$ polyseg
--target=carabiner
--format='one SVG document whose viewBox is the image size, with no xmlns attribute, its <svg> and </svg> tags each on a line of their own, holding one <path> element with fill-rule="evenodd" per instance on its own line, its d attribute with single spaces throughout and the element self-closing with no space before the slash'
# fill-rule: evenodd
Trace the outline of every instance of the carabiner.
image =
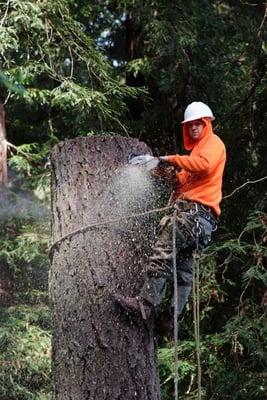
<svg viewBox="0 0 267 400">
<path fill-rule="evenodd" d="M 195 218 L 196 225 L 193 228 L 193 234 L 197 237 L 199 237 L 201 233 L 201 228 L 199 222 L 199 218 Z"/>
<path fill-rule="evenodd" d="M 197 203 L 193 203 L 195 207 L 195 209 L 191 208 L 190 211 L 190 213 L 191 215 L 195 215 L 199 210 L 198 208 L 198 204 Z"/>
</svg>

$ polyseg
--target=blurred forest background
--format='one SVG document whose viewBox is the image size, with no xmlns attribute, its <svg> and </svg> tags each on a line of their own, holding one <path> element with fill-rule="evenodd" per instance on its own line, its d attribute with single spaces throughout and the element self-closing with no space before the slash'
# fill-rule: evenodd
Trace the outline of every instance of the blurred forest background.
<svg viewBox="0 0 267 400">
<path fill-rule="evenodd" d="M 189 102 L 201 100 L 209 105 L 216 116 L 215 130 L 227 145 L 228 159 L 224 181 L 224 197 L 220 225 L 211 245 L 202 256 L 200 302 L 203 399 L 260 400 L 266 398 L 266 282 L 267 164 L 266 21 L 266 2 L 255 0 L 148 1 L 134 0 L 115 1 L 67 0 L 0 0 L 0 113 L 2 134 L 0 145 L 2 161 L 7 143 L 8 179 L 6 186 L 3 167 L 0 200 L 0 302 L 0 400 L 48 400 L 51 395 L 50 340 L 51 324 L 48 289 L 50 230 L 50 179 L 49 156 L 52 147 L 60 141 L 79 136 L 98 135 L 123 135 L 137 137 L 150 145 L 156 156 L 182 152 L 180 125 L 184 109 Z M 196 367 L 191 302 L 182 317 L 180 326 L 179 369 L 180 399 L 196 399 Z M 173 399 L 173 342 L 170 336 L 160 336 L 158 352 L 162 400 Z M 232 193 L 235 189 L 248 181 L 253 182 Z"/>
</svg>

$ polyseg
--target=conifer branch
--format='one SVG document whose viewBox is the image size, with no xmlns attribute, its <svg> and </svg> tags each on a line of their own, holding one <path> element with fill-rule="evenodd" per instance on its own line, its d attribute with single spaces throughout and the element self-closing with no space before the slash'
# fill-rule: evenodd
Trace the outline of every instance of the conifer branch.
<svg viewBox="0 0 267 400">
<path fill-rule="evenodd" d="M 6 142 L 7 147 L 10 147 L 16 150 L 17 152 L 18 153 L 19 153 L 29 160 L 33 160 L 34 158 L 27 153 L 23 151 L 13 144 L 7 141 Z"/>
</svg>

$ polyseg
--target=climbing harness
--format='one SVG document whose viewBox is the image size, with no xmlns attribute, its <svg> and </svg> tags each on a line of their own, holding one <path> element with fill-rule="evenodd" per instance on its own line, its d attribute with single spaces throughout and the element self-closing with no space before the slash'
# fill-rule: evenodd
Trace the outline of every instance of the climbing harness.
<svg viewBox="0 0 267 400">
<path fill-rule="evenodd" d="M 177 213 L 177 209 L 175 209 L 173 215 L 173 227 L 172 231 L 173 247 L 172 251 L 173 259 L 173 270 L 174 292 L 174 373 L 175 371 L 174 378 L 175 400 L 178 400 L 178 377 L 179 379 L 178 370 L 178 317 L 177 319 L 178 312 L 178 292 L 177 269 L 177 262 L 176 255 L 177 257 L 176 240 L 176 225 Z"/>
</svg>

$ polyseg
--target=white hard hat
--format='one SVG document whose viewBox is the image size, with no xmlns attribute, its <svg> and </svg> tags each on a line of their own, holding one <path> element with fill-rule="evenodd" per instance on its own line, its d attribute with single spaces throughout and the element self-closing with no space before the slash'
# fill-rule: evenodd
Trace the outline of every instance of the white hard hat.
<svg viewBox="0 0 267 400">
<path fill-rule="evenodd" d="M 205 104 L 202 102 L 193 102 L 189 104 L 185 110 L 184 115 L 184 120 L 181 122 L 184 123 L 198 119 L 206 117 L 212 118 L 210 119 L 213 120 L 215 119 L 211 109 Z"/>
</svg>

